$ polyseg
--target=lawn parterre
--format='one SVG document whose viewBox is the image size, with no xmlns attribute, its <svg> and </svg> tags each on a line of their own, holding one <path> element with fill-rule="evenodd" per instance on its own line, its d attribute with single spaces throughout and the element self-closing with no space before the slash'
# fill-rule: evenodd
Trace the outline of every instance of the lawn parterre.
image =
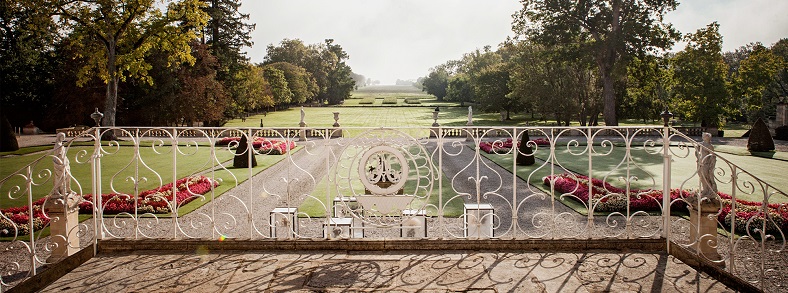
<svg viewBox="0 0 788 293">
<path fill-rule="evenodd" d="M 595 211 L 611 213 L 612 212 L 626 212 L 629 204 L 630 213 L 638 211 L 661 211 L 663 192 L 655 189 L 643 190 L 634 189 L 629 191 L 629 202 L 626 197 L 627 191 L 595 178 L 590 180 L 587 176 L 566 173 L 557 175 L 546 176 L 542 179 L 545 185 L 549 186 L 550 182 L 554 182 L 555 192 L 574 195 L 570 198 L 584 204 L 589 204 L 589 197 L 591 197 L 590 204 L 594 206 Z M 759 235 L 758 230 L 763 229 L 763 225 L 766 218 L 766 233 L 779 237 L 788 230 L 788 205 L 773 203 L 766 207 L 766 213 L 763 212 L 763 203 L 737 199 L 735 211 L 736 220 L 735 229 L 736 234 L 749 234 L 753 236 Z M 718 221 L 730 230 L 732 218 L 733 203 L 732 196 L 718 191 L 721 200 L 722 208 L 717 216 Z M 672 189 L 670 193 L 672 211 L 685 211 L 687 207 L 685 200 L 693 196 L 692 192 L 686 190 Z M 588 188 L 591 181 L 592 187 Z"/>
<path fill-rule="evenodd" d="M 113 194 L 101 194 L 101 204 L 104 214 L 117 214 L 126 213 L 133 214 L 135 210 L 139 213 L 149 213 L 164 214 L 172 212 L 173 196 L 173 184 L 170 183 L 159 188 L 143 191 L 136 197 L 138 200 L 135 206 L 135 198 L 129 195 Z M 177 180 L 175 184 L 175 205 L 180 206 L 189 202 L 219 186 L 219 182 L 211 180 L 207 177 L 198 175 L 184 178 Z M 3 216 L 0 220 L 0 237 L 17 236 L 30 234 L 30 209 L 28 205 L 0 210 Z M 33 202 L 34 230 L 38 231 L 44 228 L 50 220 L 42 207 L 47 199 L 46 197 Z M 81 195 L 84 200 L 79 203 L 79 214 L 92 214 L 94 207 L 92 194 Z M 15 230 L 13 222 L 19 230 Z"/>
</svg>

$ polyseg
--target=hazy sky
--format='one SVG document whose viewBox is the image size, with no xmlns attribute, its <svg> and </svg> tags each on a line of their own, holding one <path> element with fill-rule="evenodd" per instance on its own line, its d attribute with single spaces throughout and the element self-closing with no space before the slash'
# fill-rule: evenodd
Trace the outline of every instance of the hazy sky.
<svg viewBox="0 0 788 293">
<path fill-rule="evenodd" d="M 355 72 L 380 81 L 384 84 L 393 84 L 396 79 L 414 79 L 427 74 L 429 68 L 453 59 L 459 59 L 463 54 L 488 45 L 494 47 L 513 34 L 511 30 L 511 15 L 522 6 L 515 0 L 248 0 L 243 2 L 241 12 L 250 14 L 250 22 L 257 24 L 256 30 L 252 33 L 253 47 L 246 50 L 252 62 L 262 62 L 267 44 L 278 44 L 283 38 L 300 39 L 308 44 L 319 43 L 328 38 L 334 39 L 351 56 L 347 62 Z M 681 0 L 678 9 L 667 15 L 667 20 L 683 33 L 692 32 L 715 20 L 719 22 L 725 51 L 729 51 L 751 42 L 759 41 L 768 46 L 780 39 L 788 37 L 788 0 Z M 684 44 L 679 44 L 674 50 L 681 50 Z"/>
</svg>

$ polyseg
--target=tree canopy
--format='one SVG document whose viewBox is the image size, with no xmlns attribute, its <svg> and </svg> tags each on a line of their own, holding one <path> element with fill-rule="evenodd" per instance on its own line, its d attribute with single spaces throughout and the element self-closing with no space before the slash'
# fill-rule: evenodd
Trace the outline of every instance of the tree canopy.
<svg viewBox="0 0 788 293">
<path fill-rule="evenodd" d="M 669 48 L 678 37 L 678 33 L 670 24 L 663 21 L 664 15 L 668 12 L 674 10 L 679 3 L 675 0 L 656 0 L 650 1 L 628 0 L 580 1 L 570 0 L 522 0 L 523 8 L 514 14 L 513 29 L 515 33 L 545 45 L 563 44 L 572 51 L 589 54 L 594 58 L 602 82 L 604 105 L 604 116 L 606 125 L 618 125 L 616 110 L 618 101 L 616 96 L 615 79 L 616 68 L 623 66 L 621 61 L 633 56 L 640 56 L 656 50 Z"/>
</svg>

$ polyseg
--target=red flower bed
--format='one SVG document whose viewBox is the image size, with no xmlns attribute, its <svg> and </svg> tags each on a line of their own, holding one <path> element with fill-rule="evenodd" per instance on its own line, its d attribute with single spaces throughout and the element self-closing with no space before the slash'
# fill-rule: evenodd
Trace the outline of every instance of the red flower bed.
<svg viewBox="0 0 788 293">
<path fill-rule="evenodd" d="M 595 204 L 594 211 L 607 212 L 626 211 L 627 206 L 626 193 L 624 189 L 613 186 L 599 179 L 595 178 L 591 180 L 593 184 L 592 198 Z M 570 193 L 575 196 L 573 198 L 587 204 L 589 200 L 589 180 L 587 176 L 579 175 L 571 175 L 566 173 L 564 174 L 547 176 L 543 178 L 543 182 L 548 185 L 553 178 L 555 178 L 555 191 L 563 193 Z M 632 189 L 630 193 L 629 205 L 631 211 L 657 211 L 661 210 L 662 196 L 663 198 L 662 190 L 649 189 L 643 190 Z M 680 198 L 680 193 L 678 189 L 672 189 L 670 193 L 671 201 Z M 682 208 L 686 206 L 684 202 L 679 201 L 672 204 L 672 208 Z M 691 195 L 686 191 L 681 191 L 684 197 Z M 599 201 L 598 205 L 595 201 Z"/>
<path fill-rule="evenodd" d="M 141 192 L 138 196 L 137 211 L 144 213 L 168 213 L 172 211 L 170 205 L 173 198 L 173 193 L 172 182 L 159 188 Z M 213 181 L 209 178 L 202 176 L 194 176 L 177 180 L 176 184 L 175 199 L 177 204 L 181 205 L 189 202 L 196 198 L 196 195 L 201 195 L 210 191 L 213 187 L 218 186 L 218 182 Z M 134 213 L 134 199 L 131 195 L 108 194 L 101 194 L 101 201 L 104 214 Z M 93 209 L 92 199 L 94 195 L 88 194 L 82 197 L 86 200 L 80 203 L 80 213 L 84 214 L 88 214 L 92 213 Z"/>
<path fill-rule="evenodd" d="M 768 205 L 764 214 L 762 202 L 753 202 L 736 199 L 735 232 L 741 234 L 747 234 L 748 229 L 752 236 L 757 236 L 756 229 L 762 229 L 766 218 L 766 232 L 779 238 L 782 233 L 788 232 L 788 205 L 772 203 Z M 593 199 L 599 200 L 599 204 L 595 206 L 595 211 L 610 212 L 626 212 L 625 190 L 611 185 L 598 179 L 593 178 Z M 570 193 L 577 197 L 573 199 L 588 203 L 589 194 L 588 177 L 580 175 L 561 174 L 543 177 L 543 182 L 549 186 L 551 178 L 555 178 L 555 191 L 563 193 Z M 659 210 L 662 199 L 662 190 L 630 190 L 630 210 L 635 211 L 639 210 L 646 211 Z M 731 228 L 732 214 L 732 196 L 718 191 L 723 206 L 718 216 L 718 221 L 727 227 Z M 687 198 L 692 196 L 691 192 L 684 190 L 672 189 L 670 193 L 671 201 L 680 197 Z M 686 201 L 677 201 L 672 204 L 672 209 L 678 208 L 682 209 L 686 207 Z M 611 196 L 603 198 L 606 194 Z M 746 227 L 749 221 L 750 226 Z"/>
<path fill-rule="evenodd" d="M 479 147 L 484 152 L 492 154 L 493 153 L 499 153 L 497 154 L 508 153 L 514 145 L 512 139 L 508 139 L 504 141 L 496 141 L 488 142 L 486 141 L 480 142 Z M 531 141 L 537 145 L 550 145 L 550 141 L 545 138 L 539 138 Z M 517 147 L 519 147 L 521 143 L 517 142 Z"/>
<path fill-rule="evenodd" d="M 14 207 L 0 210 L 0 212 L 4 216 L 0 218 L 0 237 L 14 236 L 15 235 L 20 236 L 29 234 L 31 229 L 29 223 L 30 219 L 29 206 L 24 206 L 20 207 Z M 50 219 L 44 213 L 42 206 L 47 198 L 41 198 L 33 203 L 33 226 L 34 230 L 41 230 L 49 223 Z"/>
<path fill-rule="evenodd" d="M 509 152 L 513 146 L 512 138 L 505 141 L 500 141 L 500 140 L 489 142 L 486 141 L 480 142 L 479 147 L 481 150 L 491 154 L 496 153 L 500 154 Z M 519 142 L 517 145 L 519 146 Z"/>
<path fill-rule="evenodd" d="M 251 146 L 256 149 L 263 154 L 279 155 L 284 154 L 296 147 L 294 141 L 273 140 L 262 137 L 256 137 Z M 215 146 L 224 146 L 228 145 L 233 142 L 239 142 L 241 138 L 239 137 L 226 137 L 216 141 Z"/>
<path fill-rule="evenodd" d="M 173 198 L 172 182 L 159 188 L 141 192 L 138 196 L 137 211 L 143 213 L 167 213 L 171 212 L 170 204 Z M 177 180 L 175 196 L 178 206 L 187 203 L 195 199 L 197 195 L 203 195 L 220 184 L 204 176 L 194 176 Z M 5 218 L 0 218 L 0 237 L 14 236 L 14 225 L 19 230 L 16 235 L 26 235 L 30 233 L 29 220 L 29 209 L 27 205 L 23 207 L 16 207 L 0 210 Z M 135 208 L 134 198 L 128 195 L 108 194 L 101 194 L 101 200 L 104 214 L 133 213 Z M 34 230 L 43 229 L 50 220 L 41 209 L 47 197 L 38 200 L 33 203 L 34 225 Z M 93 211 L 92 194 L 82 195 L 84 201 L 79 203 L 79 214 L 91 214 Z"/>
</svg>

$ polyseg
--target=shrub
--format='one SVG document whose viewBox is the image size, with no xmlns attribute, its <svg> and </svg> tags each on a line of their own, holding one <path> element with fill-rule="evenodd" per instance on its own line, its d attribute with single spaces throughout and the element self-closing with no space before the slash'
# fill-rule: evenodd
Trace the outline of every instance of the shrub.
<svg viewBox="0 0 788 293">
<path fill-rule="evenodd" d="M 371 97 L 366 97 L 359 101 L 359 104 L 370 104 L 368 105 L 374 104 L 375 100 L 375 98 Z"/>
<path fill-rule="evenodd" d="M 405 103 L 408 104 L 421 104 L 421 103 L 420 99 L 416 98 L 407 98 L 406 100 L 405 98 Z"/>
<path fill-rule="evenodd" d="M 397 104 L 397 98 L 395 97 L 385 97 L 383 101 L 383 104 Z"/>
</svg>

